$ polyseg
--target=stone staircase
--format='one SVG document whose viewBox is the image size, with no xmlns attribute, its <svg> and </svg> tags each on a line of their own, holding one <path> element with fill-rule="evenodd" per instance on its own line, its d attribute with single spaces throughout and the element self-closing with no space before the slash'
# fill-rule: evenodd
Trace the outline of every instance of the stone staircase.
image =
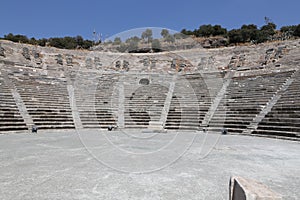
<svg viewBox="0 0 300 200">
<path fill-rule="evenodd" d="M 125 98 L 124 87 L 124 81 L 125 81 L 123 76 L 120 76 L 118 86 L 117 85 L 118 91 L 118 95 L 119 99 L 118 104 L 118 114 L 117 112 L 118 118 L 118 122 L 117 124 L 118 128 L 124 128 L 125 126 L 125 119 L 124 114 L 125 110 L 124 103 Z"/>
<path fill-rule="evenodd" d="M 203 120 L 201 124 L 201 127 L 206 129 L 209 125 L 209 123 L 213 116 L 219 106 L 221 101 L 224 97 L 225 93 L 226 95 L 227 88 L 229 85 L 231 81 L 234 74 L 234 71 L 232 71 L 225 77 L 225 81 L 223 83 L 222 87 L 218 93 L 215 97 L 210 107 Z"/>
<path fill-rule="evenodd" d="M 167 96 L 166 97 L 164 105 L 162 112 L 161 117 L 159 121 L 159 125 L 161 126 L 161 129 L 165 126 L 167 119 L 168 114 L 170 109 L 172 97 L 174 92 L 176 80 L 177 79 L 177 75 L 174 75 L 171 82 L 170 83 L 170 84 Z"/>
<path fill-rule="evenodd" d="M 74 120 L 74 124 L 76 129 L 81 129 L 83 128 L 81 120 L 77 106 L 75 97 L 74 88 L 72 84 L 71 85 L 69 81 L 68 82 L 67 88 L 68 90 L 69 100 L 72 112 L 73 120 Z"/>
<path fill-rule="evenodd" d="M 99 76 L 95 97 L 95 108 L 97 119 L 98 120 L 100 124 L 100 128 L 101 128 L 116 127 L 118 122 L 119 100 L 119 92 L 120 92 L 118 88 L 119 75 L 117 74 L 108 74 L 100 77 Z"/>
</svg>

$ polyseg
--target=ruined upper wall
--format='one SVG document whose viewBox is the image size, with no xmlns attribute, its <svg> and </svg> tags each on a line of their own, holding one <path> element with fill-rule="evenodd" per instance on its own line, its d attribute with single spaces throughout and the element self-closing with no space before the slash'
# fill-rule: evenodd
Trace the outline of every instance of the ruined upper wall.
<svg viewBox="0 0 300 200">
<path fill-rule="evenodd" d="M 130 54 L 126 53 L 119 53 L 79 50 L 66 50 L 49 47 L 44 47 L 15 43 L 8 41 L 0 40 L 0 62 L 17 66 L 22 66 L 45 70 L 57 69 L 61 68 L 68 69 L 74 69 L 104 71 L 123 71 L 146 72 L 158 72 L 163 71 L 171 73 L 176 71 L 189 72 L 201 71 L 205 72 L 226 70 L 231 69 L 242 72 L 246 72 L 250 70 L 264 70 L 287 67 L 292 68 L 298 68 L 300 60 L 300 40 L 295 40 L 267 43 L 257 45 L 245 46 L 228 47 L 213 49 L 205 49 L 201 48 L 195 49 L 156 53 L 146 53 L 140 54 L 134 53 Z"/>
</svg>

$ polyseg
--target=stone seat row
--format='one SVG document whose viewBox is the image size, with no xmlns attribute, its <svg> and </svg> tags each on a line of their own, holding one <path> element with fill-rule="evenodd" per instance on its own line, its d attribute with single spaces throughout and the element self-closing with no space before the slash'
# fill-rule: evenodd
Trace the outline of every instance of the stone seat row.
<svg viewBox="0 0 300 200">
<path fill-rule="evenodd" d="M 247 129 L 248 129 L 250 125 L 253 120 L 262 110 L 266 106 L 273 96 L 280 88 L 282 84 L 286 81 L 288 77 L 292 75 L 292 72 L 287 72 L 289 73 L 264 75 L 257 77 L 242 77 L 234 78 L 227 88 L 225 95 L 221 101 L 209 124 L 209 129 L 219 130 L 225 128 L 227 129 L 229 133 L 241 133 Z"/>
<path fill-rule="evenodd" d="M 299 72 L 298 75 L 294 77 L 293 76 L 294 80 L 284 93 L 283 93 L 278 101 L 267 115 L 262 120 L 259 124 L 257 130 L 254 131 L 253 134 L 267 135 L 268 136 L 272 135 L 276 136 L 293 137 L 299 137 L 300 129 L 300 97 L 299 99 L 300 91 L 299 92 L 300 81 Z M 294 88 L 299 88 L 297 89 Z"/>
<path fill-rule="evenodd" d="M 67 89 L 67 85 L 66 81 L 62 81 L 54 78 L 53 79 L 36 77 L 30 77 L 30 81 L 27 77 L 19 76 L 17 80 L 12 76 L 11 78 L 21 97 L 28 112 L 32 119 L 34 125 L 38 126 L 39 129 L 50 129 L 75 128 L 71 111 Z"/>
<path fill-rule="evenodd" d="M 14 98 L 9 87 L 4 80 L 4 77 L 0 76 L 0 132 L 12 131 L 23 131 L 28 130 L 28 129 L 24 121 L 24 120 L 20 114 Z"/>
</svg>

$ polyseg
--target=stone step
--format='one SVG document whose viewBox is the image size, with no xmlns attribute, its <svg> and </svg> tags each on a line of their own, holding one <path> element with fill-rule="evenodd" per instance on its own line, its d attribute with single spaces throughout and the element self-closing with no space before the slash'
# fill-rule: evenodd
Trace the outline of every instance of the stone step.
<svg viewBox="0 0 300 200">
<path fill-rule="evenodd" d="M 167 121 L 165 125 L 166 127 L 169 126 L 178 126 L 176 125 L 183 126 L 199 126 L 200 124 L 200 122 L 199 121 L 189 122 L 181 122 L 183 121 L 177 122 L 169 122 Z"/>
<path fill-rule="evenodd" d="M 299 132 L 280 131 L 274 130 L 262 130 L 256 129 L 258 130 L 254 130 L 251 134 L 256 135 L 264 135 L 270 137 L 274 137 L 278 136 L 281 137 L 296 138 L 300 139 L 300 135 Z"/>
<path fill-rule="evenodd" d="M 26 125 L 23 120 L 23 122 L 18 121 L 20 122 L 10 121 L 2 122 L 4 121 L 0 122 L 0 127 L 5 126 L 26 126 Z"/>
<path fill-rule="evenodd" d="M 266 117 L 261 121 L 266 122 L 288 122 L 295 123 L 299 122 L 299 119 L 300 115 L 292 114 L 288 114 L 283 116 L 282 115 L 278 117 Z"/>
<path fill-rule="evenodd" d="M 24 132 L 24 131 L 28 130 L 27 126 L 0 126 L 0 132 L 4 132 L 4 133 L 8 131 L 20 131 Z"/>
<path fill-rule="evenodd" d="M 297 119 L 293 121 L 268 121 L 264 119 L 258 124 L 261 126 L 267 125 L 268 126 L 287 126 L 300 127 L 300 120 L 298 119 Z"/>
<path fill-rule="evenodd" d="M 20 116 L 10 118 L 6 117 L 4 117 L 0 115 L 0 123 L 3 122 L 10 122 L 8 121 L 15 122 L 24 122 L 23 118 Z"/>
<path fill-rule="evenodd" d="M 251 121 L 252 120 L 244 121 L 239 120 L 241 121 L 233 121 L 233 120 L 231 121 L 226 119 L 224 120 L 217 121 L 215 120 L 211 120 L 209 125 L 212 126 L 215 124 L 225 124 L 223 125 L 228 124 L 235 125 L 233 124 L 240 125 L 248 125 Z"/>
<path fill-rule="evenodd" d="M 265 124 L 267 125 L 259 125 L 257 129 L 258 130 L 269 130 L 280 131 L 295 132 L 300 133 L 300 127 L 292 126 L 279 126 L 269 125 Z"/>
<path fill-rule="evenodd" d="M 166 129 L 175 130 L 179 129 L 182 130 L 198 130 L 199 129 L 199 125 L 197 126 L 185 126 L 179 125 L 181 126 L 167 126 L 163 127 Z"/>
<path fill-rule="evenodd" d="M 75 129 L 75 126 L 73 125 L 40 125 L 39 124 L 38 129 Z"/>
<path fill-rule="evenodd" d="M 40 122 L 34 121 L 34 124 L 38 126 L 51 125 L 55 126 L 66 125 L 74 125 L 73 121 L 67 122 L 69 121 L 61 122 L 54 121 Z"/>
</svg>

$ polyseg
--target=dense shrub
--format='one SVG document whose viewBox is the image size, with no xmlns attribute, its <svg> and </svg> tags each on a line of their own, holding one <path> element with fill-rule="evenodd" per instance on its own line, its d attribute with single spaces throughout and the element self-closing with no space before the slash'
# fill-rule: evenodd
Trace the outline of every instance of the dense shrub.
<svg viewBox="0 0 300 200">
<path fill-rule="evenodd" d="M 9 35 L 4 35 L 3 39 L 8 40 L 15 42 L 25 43 L 35 45 L 45 46 L 48 45 L 54 47 L 65 49 L 74 49 L 79 48 L 88 49 L 93 46 L 93 42 L 89 40 L 85 40 L 80 36 L 72 37 L 66 36 L 68 37 L 58 38 L 58 37 L 46 39 L 45 38 L 39 39 L 38 40 L 34 38 L 28 39 L 27 36 L 21 35 L 14 35 L 11 33 L 7 34 Z"/>
</svg>

